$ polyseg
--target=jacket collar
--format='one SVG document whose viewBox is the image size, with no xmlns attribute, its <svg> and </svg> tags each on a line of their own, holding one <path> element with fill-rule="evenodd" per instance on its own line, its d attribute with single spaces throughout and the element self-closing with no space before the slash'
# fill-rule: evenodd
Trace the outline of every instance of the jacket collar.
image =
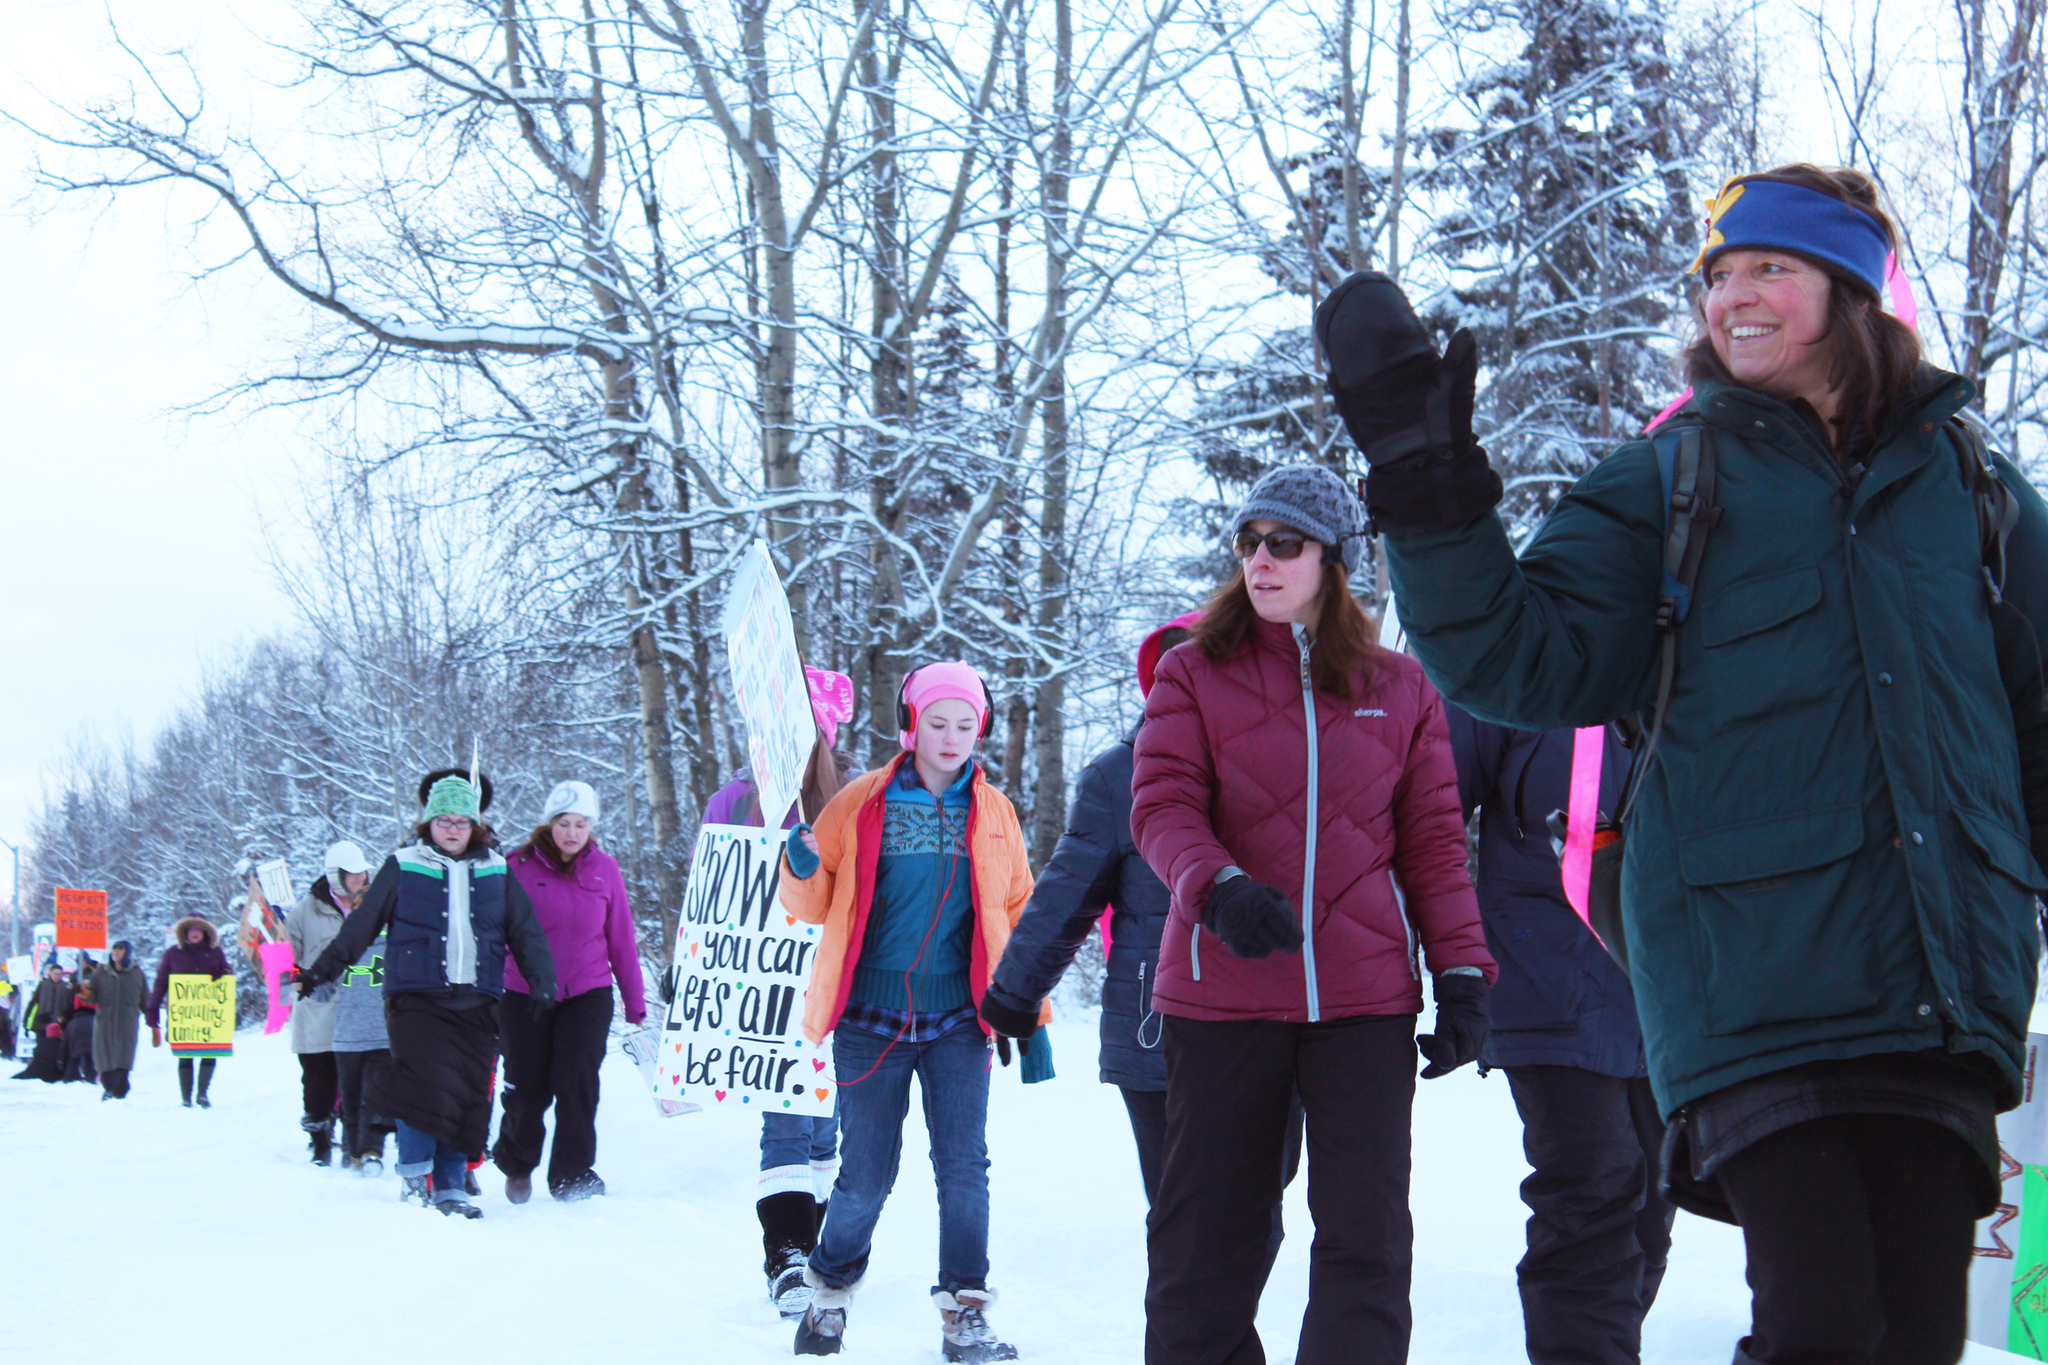
<svg viewBox="0 0 2048 1365">
<path fill-rule="evenodd" d="M 1854 492 L 1851 517 L 1876 493 L 1924 464 L 1940 445 L 1939 429 L 1977 394 L 1976 386 L 1961 376 L 1924 364 L 1904 401 L 1891 416 L 1888 435 L 1872 453 L 1869 470 Z M 1832 451 L 1825 447 L 1807 421 L 1790 404 L 1752 389 L 1709 379 L 1700 382 L 1685 409 L 1709 425 L 1751 442 L 1791 454 L 1834 488 L 1842 487 L 1843 473 Z"/>
</svg>

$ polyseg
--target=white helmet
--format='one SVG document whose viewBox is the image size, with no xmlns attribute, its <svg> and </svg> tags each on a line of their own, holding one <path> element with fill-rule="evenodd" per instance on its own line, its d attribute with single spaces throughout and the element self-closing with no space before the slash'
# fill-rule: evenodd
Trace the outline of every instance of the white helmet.
<svg viewBox="0 0 2048 1365">
<path fill-rule="evenodd" d="M 343 840 L 329 846 L 324 856 L 325 874 L 331 887 L 339 888 L 342 884 L 341 873 L 368 873 L 369 866 L 365 855 L 358 845 L 352 841 Z"/>
</svg>

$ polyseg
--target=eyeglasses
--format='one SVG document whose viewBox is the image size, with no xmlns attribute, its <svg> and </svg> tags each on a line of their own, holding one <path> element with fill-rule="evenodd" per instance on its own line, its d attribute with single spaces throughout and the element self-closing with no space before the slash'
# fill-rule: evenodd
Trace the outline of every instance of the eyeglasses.
<svg viewBox="0 0 2048 1365">
<path fill-rule="evenodd" d="M 1278 531 L 1261 535 L 1248 530 L 1242 530 L 1237 533 L 1232 547 L 1238 559 L 1247 561 L 1255 557 L 1261 545 L 1265 546 L 1275 560 L 1290 561 L 1299 557 L 1311 540 L 1298 532 Z"/>
<path fill-rule="evenodd" d="M 435 827 L 453 832 L 471 828 L 474 822 L 467 817 L 451 816 L 433 817 L 432 823 Z"/>
</svg>

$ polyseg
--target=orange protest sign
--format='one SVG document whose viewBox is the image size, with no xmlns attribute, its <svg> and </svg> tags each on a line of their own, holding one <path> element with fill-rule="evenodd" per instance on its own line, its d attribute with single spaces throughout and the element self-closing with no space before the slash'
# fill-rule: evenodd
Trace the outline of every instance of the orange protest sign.
<svg viewBox="0 0 2048 1365">
<path fill-rule="evenodd" d="M 103 951 L 107 946 L 107 894 L 103 891 L 60 887 L 55 889 L 56 946 Z"/>
</svg>

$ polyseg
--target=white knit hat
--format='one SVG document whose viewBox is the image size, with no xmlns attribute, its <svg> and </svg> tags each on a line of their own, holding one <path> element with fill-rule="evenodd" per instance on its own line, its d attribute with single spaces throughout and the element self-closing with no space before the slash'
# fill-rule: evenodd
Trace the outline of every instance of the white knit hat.
<svg viewBox="0 0 2048 1365">
<path fill-rule="evenodd" d="M 547 797 L 541 823 L 546 823 L 563 814 L 576 814 L 584 816 L 594 825 L 599 820 L 599 801 L 593 786 L 581 781 L 568 780 L 557 783 Z"/>
</svg>

